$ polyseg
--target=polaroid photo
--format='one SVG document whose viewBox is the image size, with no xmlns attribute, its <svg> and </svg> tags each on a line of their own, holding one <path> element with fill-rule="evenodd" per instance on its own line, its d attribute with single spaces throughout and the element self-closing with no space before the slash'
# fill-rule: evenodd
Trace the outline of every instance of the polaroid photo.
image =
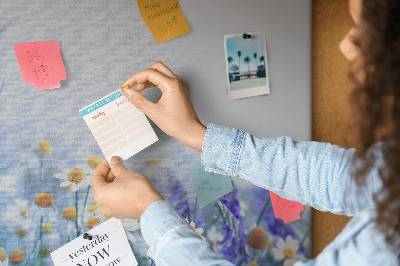
<svg viewBox="0 0 400 266">
<path fill-rule="evenodd" d="M 227 79 L 228 95 L 228 99 L 231 100 L 255 96 L 268 94 L 270 93 L 269 82 L 266 44 L 265 36 L 265 32 L 260 31 L 258 32 L 249 32 L 224 36 L 225 56 Z"/>
</svg>

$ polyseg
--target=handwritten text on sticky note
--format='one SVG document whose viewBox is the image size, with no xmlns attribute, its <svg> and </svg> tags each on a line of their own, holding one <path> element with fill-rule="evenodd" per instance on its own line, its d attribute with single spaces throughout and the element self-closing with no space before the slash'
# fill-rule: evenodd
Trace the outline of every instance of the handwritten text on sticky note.
<svg viewBox="0 0 400 266">
<path fill-rule="evenodd" d="M 205 171 L 205 167 L 200 163 L 202 162 L 197 162 L 190 167 L 190 170 L 196 193 L 200 208 L 202 208 L 207 205 L 234 190 L 233 189 L 230 176 L 227 176 Z"/>
<path fill-rule="evenodd" d="M 280 218 L 286 223 L 292 222 L 296 220 L 300 219 L 300 213 L 304 210 L 304 206 L 301 203 L 293 201 L 290 201 L 283 198 L 270 191 L 270 197 L 274 212 L 276 218 Z"/>
<path fill-rule="evenodd" d="M 66 74 L 60 51 L 60 42 L 56 41 L 37 41 L 39 42 L 15 43 L 14 48 L 24 83 L 33 83 L 36 90 L 60 88 L 60 81 L 67 79 Z"/>
<path fill-rule="evenodd" d="M 146 24 L 153 36 L 157 43 L 160 43 L 190 32 L 191 31 L 187 23 L 183 14 L 178 0 L 158 0 L 154 1 L 142 0 L 137 0 L 139 10 Z"/>
</svg>

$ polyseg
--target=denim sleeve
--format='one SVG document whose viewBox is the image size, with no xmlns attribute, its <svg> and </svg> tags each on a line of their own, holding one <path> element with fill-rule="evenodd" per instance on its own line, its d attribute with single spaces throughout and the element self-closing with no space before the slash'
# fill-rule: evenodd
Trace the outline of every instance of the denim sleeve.
<svg viewBox="0 0 400 266">
<path fill-rule="evenodd" d="M 239 130 L 209 124 L 203 144 L 202 157 L 202 164 L 205 165 L 207 171 L 233 176 L 249 181 L 258 186 L 269 190 L 288 200 L 296 201 L 323 211 L 327 211 L 337 214 L 351 216 L 374 207 L 373 194 L 380 189 L 381 184 L 377 169 L 373 169 L 363 186 L 358 186 L 351 175 L 352 169 L 352 159 L 355 149 L 346 149 L 328 143 L 295 141 L 288 137 L 270 138 L 259 138 Z"/>
<path fill-rule="evenodd" d="M 176 210 L 172 205 L 165 201 L 156 201 L 150 205 L 142 215 L 140 221 L 142 234 L 149 247 L 148 255 L 155 261 L 158 266 L 167 265 L 234 265 L 223 259 L 221 255 L 215 252 L 212 246 L 200 237 L 180 214 Z"/>
</svg>

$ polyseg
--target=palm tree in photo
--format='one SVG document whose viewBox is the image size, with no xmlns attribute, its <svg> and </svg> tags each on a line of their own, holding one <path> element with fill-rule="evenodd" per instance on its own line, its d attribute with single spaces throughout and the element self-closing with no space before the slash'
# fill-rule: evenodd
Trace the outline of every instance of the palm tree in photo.
<svg viewBox="0 0 400 266">
<path fill-rule="evenodd" d="M 241 51 L 239 51 L 237 52 L 239 59 L 239 80 L 240 78 L 240 58 L 242 54 Z"/>
<path fill-rule="evenodd" d="M 234 72 L 238 72 L 239 68 L 236 64 L 233 64 L 231 67 L 231 71 Z"/>
<path fill-rule="evenodd" d="M 266 71 L 265 66 L 265 60 L 264 56 L 261 56 L 259 59 L 261 64 L 261 62 L 264 62 L 264 71 Z"/>
<path fill-rule="evenodd" d="M 253 55 L 255 59 L 255 63 L 256 67 L 255 70 L 257 73 L 258 68 L 257 61 L 257 53 L 254 53 Z"/>
<path fill-rule="evenodd" d="M 235 61 L 234 60 L 230 55 L 227 60 L 229 64 L 229 69 L 231 69 L 231 62 Z"/>
<path fill-rule="evenodd" d="M 250 77 L 250 74 L 249 65 L 252 60 L 251 59 L 249 56 L 247 56 L 244 58 L 244 61 L 247 65 L 248 63 L 248 77 Z"/>
</svg>

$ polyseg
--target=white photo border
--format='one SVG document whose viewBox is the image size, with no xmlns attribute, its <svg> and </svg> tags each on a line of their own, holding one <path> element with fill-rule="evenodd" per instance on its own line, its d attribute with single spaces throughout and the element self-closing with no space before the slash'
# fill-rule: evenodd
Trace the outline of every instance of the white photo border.
<svg viewBox="0 0 400 266">
<path fill-rule="evenodd" d="M 264 45 L 265 63 L 266 81 L 266 85 L 264 86 L 255 87 L 243 89 L 235 91 L 230 91 L 229 72 L 230 72 L 229 68 L 227 50 L 227 38 L 241 36 L 243 36 L 243 33 L 224 35 L 224 47 L 225 55 L 226 75 L 228 95 L 228 99 L 231 100 L 256 96 L 270 94 L 269 77 L 268 68 L 268 64 L 266 44 L 265 31 L 257 31 L 255 32 L 246 32 L 246 34 L 261 34 L 263 37 Z"/>
</svg>

